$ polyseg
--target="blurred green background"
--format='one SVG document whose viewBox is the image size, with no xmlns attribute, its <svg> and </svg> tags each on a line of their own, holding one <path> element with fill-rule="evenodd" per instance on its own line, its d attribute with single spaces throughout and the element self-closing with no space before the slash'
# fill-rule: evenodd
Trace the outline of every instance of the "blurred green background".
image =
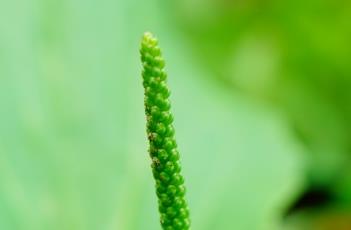
<svg viewBox="0 0 351 230">
<path fill-rule="evenodd" d="M 151 0 L 147 1 L 127 0 L 13 0 L 0 2 L 0 229 L 9 230 L 113 230 L 151 230 L 160 229 L 153 181 L 147 149 L 139 55 L 139 42 L 144 31 L 151 31 L 157 35 L 167 63 L 177 138 L 188 192 L 187 196 L 191 211 L 193 230 L 219 230 L 351 230 L 351 2 L 346 0 L 277 1 L 271 0 L 187 0 L 171 1 Z"/>
</svg>

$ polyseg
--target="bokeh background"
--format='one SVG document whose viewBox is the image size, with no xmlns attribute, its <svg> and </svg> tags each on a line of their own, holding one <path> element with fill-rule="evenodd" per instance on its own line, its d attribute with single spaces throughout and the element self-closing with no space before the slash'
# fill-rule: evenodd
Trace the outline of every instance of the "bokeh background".
<svg viewBox="0 0 351 230">
<path fill-rule="evenodd" d="M 152 31 L 159 39 L 167 65 L 176 132 L 188 191 L 187 196 L 191 211 L 193 229 L 198 230 L 331 230 L 351 230 L 351 2 L 346 0 L 277 1 L 271 0 L 147 0 L 13 0 L 0 2 L 0 230 L 160 230 L 154 186 L 147 149 L 139 51 L 139 42 L 144 31 Z"/>
</svg>

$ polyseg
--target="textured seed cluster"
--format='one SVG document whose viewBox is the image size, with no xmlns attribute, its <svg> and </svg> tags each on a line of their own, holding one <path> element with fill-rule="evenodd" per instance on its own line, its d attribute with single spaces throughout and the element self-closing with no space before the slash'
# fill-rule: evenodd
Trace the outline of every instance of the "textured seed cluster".
<svg viewBox="0 0 351 230">
<path fill-rule="evenodd" d="M 153 37 L 151 33 L 145 33 L 142 39 L 140 52 L 143 69 L 142 75 L 145 92 L 145 110 L 147 121 L 147 133 L 149 141 L 149 153 L 152 160 L 152 169 L 156 184 L 156 193 L 158 198 L 161 226 L 166 230 L 188 230 L 190 227 L 189 212 L 187 204 L 185 200 L 185 192 L 184 179 L 180 173 L 181 169 L 179 158 L 179 154 L 177 150 L 177 145 L 174 136 L 173 117 L 170 111 L 169 90 L 166 84 L 167 75 L 164 70 L 165 63 L 162 57 L 157 39 Z"/>
</svg>

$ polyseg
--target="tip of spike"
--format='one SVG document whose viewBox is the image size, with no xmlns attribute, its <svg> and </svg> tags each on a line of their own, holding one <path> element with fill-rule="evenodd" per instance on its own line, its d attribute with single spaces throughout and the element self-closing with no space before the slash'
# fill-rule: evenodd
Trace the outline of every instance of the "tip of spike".
<svg viewBox="0 0 351 230">
<path fill-rule="evenodd" d="M 150 32 L 146 32 L 143 34 L 142 41 L 152 45 L 157 45 L 158 42 L 156 37 Z"/>
<path fill-rule="evenodd" d="M 145 33 L 144 31 L 143 37 L 153 38 L 154 36 L 151 32 L 147 31 Z"/>
</svg>

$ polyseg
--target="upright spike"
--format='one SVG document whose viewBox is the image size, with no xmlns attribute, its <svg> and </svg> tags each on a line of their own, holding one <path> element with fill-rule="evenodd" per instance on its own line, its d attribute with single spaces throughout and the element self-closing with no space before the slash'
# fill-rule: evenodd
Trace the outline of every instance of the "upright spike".
<svg viewBox="0 0 351 230">
<path fill-rule="evenodd" d="M 184 179 L 181 174 L 181 170 L 176 141 L 174 136 L 173 117 L 170 111 L 169 90 L 166 84 L 167 75 L 164 69 L 165 63 L 162 57 L 157 39 L 150 33 L 146 32 L 142 38 L 140 51 L 143 68 L 142 72 L 145 100 L 144 100 L 147 125 L 147 135 L 149 142 L 149 152 L 152 162 L 151 166 L 154 178 L 156 182 L 156 192 L 158 199 L 161 226 L 165 230 L 186 230 L 190 229 L 190 222 L 188 205 L 185 199 L 185 192 Z"/>
</svg>

